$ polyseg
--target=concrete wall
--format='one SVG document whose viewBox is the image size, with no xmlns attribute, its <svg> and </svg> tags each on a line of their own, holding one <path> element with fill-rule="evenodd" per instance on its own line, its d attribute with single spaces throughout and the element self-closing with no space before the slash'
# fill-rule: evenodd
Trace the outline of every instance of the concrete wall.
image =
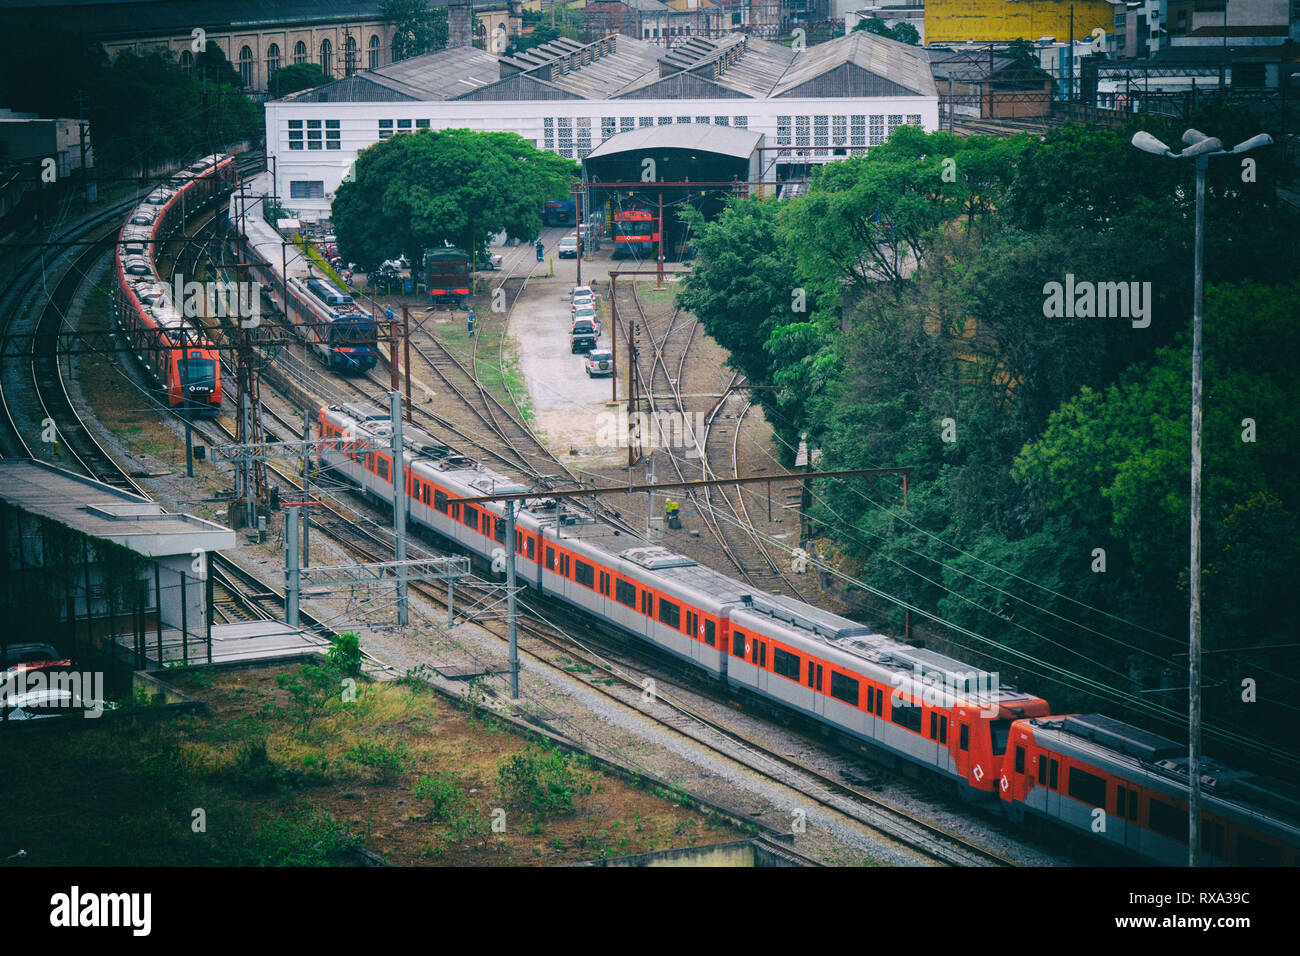
<svg viewBox="0 0 1300 956">
<path fill-rule="evenodd" d="M 1074 14 L 1074 35 L 1076 39 L 1089 35 L 1094 27 L 1100 27 L 1109 34 L 1113 31 L 1114 7 L 1105 0 L 925 0 L 925 43 L 1008 41 L 1020 38 L 1032 41 L 1044 36 L 1053 36 L 1062 42 L 1069 39 L 1071 9 Z"/>
</svg>

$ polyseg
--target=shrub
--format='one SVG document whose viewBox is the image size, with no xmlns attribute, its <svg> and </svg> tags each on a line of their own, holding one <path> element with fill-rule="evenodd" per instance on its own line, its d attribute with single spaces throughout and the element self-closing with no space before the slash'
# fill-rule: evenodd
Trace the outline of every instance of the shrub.
<svg viewBox="0 0 1300 956">
<path fill-rule="evenodd" d="M 513 755 L 498 766 L 498 783 L 504 798 L 514 806 L 530 810 L 541 817 L 573 812 L 577 798 L 592 792 L 592 784 L 574 768 L 574 758 L 556 749 L 531 745 L 526 751 Z"/>
<path fill-rule="evenodd" d="M 347 752 L 344 759 L 370 769 L 376 782 L 382 784 L 392 783 L 405 770 L 407 759 L 407 746 L 403 743 L 390 747 L 378 742 L 361 741 Z"/>
</svg>

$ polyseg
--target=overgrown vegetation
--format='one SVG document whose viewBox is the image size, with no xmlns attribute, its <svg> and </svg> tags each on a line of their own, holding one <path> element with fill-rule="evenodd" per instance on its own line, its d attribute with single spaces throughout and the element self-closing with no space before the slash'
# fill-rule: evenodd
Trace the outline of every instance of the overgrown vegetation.
<svg viewBox="0 0 1300 956">
<path fill-rule="evenodd" d="M 1186 668 L 1186 622 L 1192 207 L 1190 165 L 1158 160 L 1131 148 L 1127 132 L 1065 127 L 1042 138 L 960 138 L 904 126 L 866 156 L 822 167 L 801 199 L 736 201 L 712 223 L 692 222 L 700 257 L 679 294 L 752 381 L 780 388 L 755 393 L 777 430 L 786 467 L 805 432 L 826 470 L 904 465 L 913 469 L 905 509 L 898 480 L 815 485 L 812 519 L 825 550 L 842 555 L 848 570 L 888 597 L 847 593 L 861 611 L 901 634 L 906 604 L 943 619 L 937 627 L 913 612 L 910 626 L 953 653 L 1049 699 L 1058 712 L 1095 708 L 1176 734 L 1183 710 L 1173 692 Z M 1290 356 L 1296 354 L 1300 222 L 1272 193 L 1283 163 L 1275 147 L 1254 153 L 1253 176 L 1236 160 L 1211 161 L 1206 216 L 1205 612 L 1207 740 L 1212 748 L 1226 729 L 1283 743 L 1282 690 L 1243 707 L 1240 680 L 1254 674 L 1294 674 L 1298 660 L 1286 603 L 1300 560 L 1296 513 L 1300 490 L 1294 451 L 1300 395 Z M 1045 306 L 1048 282 L 1122 282 L 1136 297 L 1126 315 L 1054 317 Z M 1209 108 L 1192 123 L 1233 144 L 1256 132 L 1249 119 Z M 1171 143 L 1182 131 L 1154 125 L 1151 132 Z"/>
</svg>

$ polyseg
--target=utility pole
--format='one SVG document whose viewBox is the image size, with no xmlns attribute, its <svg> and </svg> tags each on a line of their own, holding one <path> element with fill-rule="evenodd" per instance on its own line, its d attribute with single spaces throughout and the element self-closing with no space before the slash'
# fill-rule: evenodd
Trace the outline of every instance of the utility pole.
<svg viewBox="0 0 1300 956">
<path fill-rule="evenodd" d="M 393 507 L 396 542 L 398 609 L 398 624 L 405 627 L 408 622 L 408 587 L 406 569 L 402 563 L 406 561 L 406 504 L 404 452 L 402 437 L 402 400 L 400 391 L 394 389 L 390 394 L 390 410 L 392 429 L 392 463 L 391 476 L 394 488 Z"/>
<path fill-rule="evenodd" d="M 410 334 L 409 310 L 407 306 L 403 303 L 403 336 L 405 391 L 405 400 L 406 406 L 405 411 L 407 424 L 413 424 L 412 415 L 411 386 Z"/>
<path fill-rule="evenodd" d="M 1190 507 L 1189 632 L 1189 867 L 1199 866 L 1201 821 L 1200 816 L 1201 780 L 1200 776 L 1201 684 L 1201 597 L 1200 592 L 1201 546 L 1202 440 L 1202 394 L 1203 380 L 1202 357 L 1203 240 L 1205 183 L 1209 156 L 1200 155 L 1194 158 L 1196 179 L 1194 262 L 1194 307 L 1193 324 Z"/>
<path fill-rule="evenodd" d="M 583 255 L 586 251 L 583 240 L 582 227 L 583 220 L 582 211 L 582 193 L 580 187 L 574 186 L 575 202 L 575 217 L 577 225 L 577 235 L 578 249 L 575 257 L 576 267 L 576 285 L 582 285 L 581 266 Z"/>
<path fill-rule="evenodd" d="M 517 632 L 516 574 L 515 563 L 515 501 L 504 502 L 506 533 L 505 538 L 507 622 L 512 699 L 519 700 L 519 666 Z"/>
<path fill-rule="evenodd" d="M 662 289 L 664 270 L 664 256 L 663 245 L 665 233 L 663 219 L 663 210 L 662 191 L 658 195 L 658 228 L 659 238 L 657 288 Z"/>
<path fill-rule="evenodd" d="M 310 511 L 304 511 L 303 515 L 302 540 L 302 567 L 310 567 Z M 301 463 L 301 478 L 303 495 L 305 499 L 310 499 L 310 453 L 308 447 L 305 443 Z M 303 409 L 303 442 L 308 443 L 311 439 L 311 418 L 308 409 Z"/>
</svg>

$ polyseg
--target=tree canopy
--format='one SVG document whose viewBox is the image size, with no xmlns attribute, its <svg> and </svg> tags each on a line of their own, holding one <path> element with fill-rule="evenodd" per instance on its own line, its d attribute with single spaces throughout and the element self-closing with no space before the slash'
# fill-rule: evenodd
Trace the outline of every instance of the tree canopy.
<svg viewBox="0 0 1300 956">
<path fill-rule="evenodd" d="M 394 61 L 400 61 L 428 52 L 444 49 L 448 41 L 448 24 L 446 8 L 429 9 L 429 0 L 381 0 L 381 10 L 383 17 L 393 23 L 394 31 L 392 51 Z"/>
<path fill-rule="evenodd" d="M 347 181 L 341 184 L 333 201 L 332 216 L 342 256 L 370 266 L 403 252 L 413 263 L 419 261 L 426 248 L 442 246 L 445 242 L 485 256 L 488 237 L 501 231 L 520 237 L 537 235 L 542 227 L 542 209 L 547 196 L 565 193 L 579 167 L 549 151 L 540 151 L 516 134 L 477 132 L 459 129 L 394 136 L 361 152 Z"/>
<path fill-rule="evenodd" d="M 272 74 L 269 85 L 273 96 L 282 97 L 306 89 L 312 89 L 325 83 L 327 79 L 319 63 L 302 63 L 281 67 Z"/>
</svg>

